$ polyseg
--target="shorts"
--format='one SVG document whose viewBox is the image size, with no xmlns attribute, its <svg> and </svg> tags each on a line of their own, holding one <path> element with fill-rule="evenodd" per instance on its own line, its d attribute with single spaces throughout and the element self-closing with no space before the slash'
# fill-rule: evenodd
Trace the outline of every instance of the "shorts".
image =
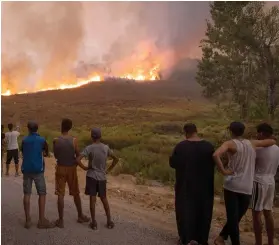
<svg viewBox="0 0 279 245">
<path fill-rule="evenodd" d="M 59 196 L 64 196 L 65 194 L 66 183 L 68 184 L 69 192 L 70 195 L 75 196 L 79 194 L 79 188 L 77 172 L 77 166 L 66 166 L 58 165 L 56 166 L 55 179 L 55 194 Z"/>
<path fill-rule="evenodd" d="M 19 153 L 18 149 L 15 149 L 11 150 L 7 150 L 7 159 L 6 164 L 10 164 L 13 159 L 14 161 L 14 163 L 17 164 L 19 163 Z"/>
<path fill-rule="evenodd" d="M 262 184 L 254 181 L 253 188 L 251 203 L 250 207 L 255 211 L 261 211 L 266 210 L 271 211 L 273 207 L 274 198 L 275 192 L 275 185 Z"/>
<path fill-rule="evenodd" d="M 100 198 L 105 197 L 106 197 L 106 180 L 97 180 L 93 178 L 86 176 L 86 181 L 85 194 L 91 196 L 97 196 L 97 193 Z"/>
<path fill-rule="evenodd" d="M 44 173 L 35 174 L 29 173 L 25 173 L 27 174 L 23 174 L 23 190 L 24 194 L 29 195 L 32 193 L 32 187 L 33 181 L 34 181 L 38 196 L 39 195 L 46 195 L 46 185 L 45 180 Z"/>
</svg>

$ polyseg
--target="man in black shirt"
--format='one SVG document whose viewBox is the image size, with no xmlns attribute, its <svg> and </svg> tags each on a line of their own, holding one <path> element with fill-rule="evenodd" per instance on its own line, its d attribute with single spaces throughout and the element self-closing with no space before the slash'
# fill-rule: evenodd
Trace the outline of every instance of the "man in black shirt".
<svg viewBox="0 0 279 245">
<path fill-rule="evenodd" d="M 171 167 L 175 169 L 176 180 L 175 187 L 175 208 L 178 232 L 181 244 L 187 244 L 195 240 L 198 244 L 207 245 L 212 217 L 214 197 L 214 166 L 215 166 L 213 158 L 214 148 L 212 144 L 199 138 L 197 134 L 197 127 L 193 124 L 189 123 L 184 126 L 184 129 L 186 139 L 178 144 L 175 148 L 169 162 Z"/>
</svg>

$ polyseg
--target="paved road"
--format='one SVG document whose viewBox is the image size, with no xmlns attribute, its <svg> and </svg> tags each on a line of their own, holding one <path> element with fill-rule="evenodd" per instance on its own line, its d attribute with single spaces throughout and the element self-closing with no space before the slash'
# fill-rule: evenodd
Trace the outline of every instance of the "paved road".
<svg viewBox="0 0 279 245">
<path fill-rule="evenodd" d="M 22 177 L 2 177 L 2 202 L 1 206 L 2 214 L 2 235 L 2 244 L 7 245 L 56 245 L 54 244 L 65 245 L 77 244 L 90 245 L 94 244 L 107 245 L 111 244 L 116 245 L 132 244 L 135 245 L 145 244 L 159 245 L 168 245 L 175 244 L 175 237 L 172 235 L 167 235 L 166 232 L 154 229 L 145 224 L 143 224 L 139 221 L 134 220 L 114 210 L 114 219 L 116 223 L 115 229 L 109 230 L 105 228 L 105 218 L 103 210 L 98 206 L 98 213 L 97 220 L 99 224 L 99 231 L 94 231 L 89 229 L 87 224 L 80 224 L 76 223 L 76 210 L 70 197 L 65 197 L 65 229 L 56 228 L 49 230 L 40 230 L 36 228 L 38 216 L 37 197 L 35 194 L 32 196 L 31 213 L 34 226 L 29 230 L 23 229 L 24 219 L 24 215 L 22 203 Z M 51 220 L 57 219 L 56 199 L 54 195 L 49 193 L 47 203 L 46 211 L 47 217 Z M 88 201 L 84 200 L 83 205 L 86 214 L 89 215 Z M 53 193 L 53 186 L 49 187 L 48 192 Z"/>
</svg>

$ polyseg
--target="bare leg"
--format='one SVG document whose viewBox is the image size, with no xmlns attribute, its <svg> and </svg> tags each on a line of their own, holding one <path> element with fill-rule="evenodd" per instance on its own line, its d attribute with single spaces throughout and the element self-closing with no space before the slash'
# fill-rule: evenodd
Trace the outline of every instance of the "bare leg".
<svg viewBox="0 0 279 245">
<path fill-rule="evenodd" d="M 6 164 L 6 176 L 10 175 L 9 174 L 9 164 Z"/>
<path fill-rule="evenodd" d="M 82 218 L 83 217 L 82 208 L 81 199 L 79 194 L 74 196 L 74 201 L 78 214 L 78 218 Z"/>
<path fill-rule="evenodd" d="M 90 208 L 91 218 L 92 222 L 95 221 L 95 210 L 96 200 L 96 196 L 90 196 Z"/>
<path fill-rule="evenodd" d="M 255 239 L 255 245 L 262 245 L 262 227 L 261 212 L 257 211 L 252 210 L 254 211 L 252 211 L 253 219 L 253 223 Z"/>
<path fill-rule="evenodd" d="M 97 230 L 97 224 L 95 216 L 95 210 L 96 200 L 96 196 L 90 196 L 90 205 L 91 221 L 90 226 L 93 230 Z"/>
<path fill-rule="evenodd" d="M 24 209 L 25 213 L 25 228 L 28 228 L 26 229 L 30 228 L 31 224 L 30 209 L 30 199 L 31 195 L 25 194 L 23 200 Z"/>
<path fill-rule="evenodd" d="M 59 218 L 56 222 L 56 226 L 60 228 L 64 228 L 64 222 L 63 218 L 64 208 L 64 196 L 60 195 L 58 195 L 57 203 Z"/>
<path fill-rule="evenodd" d="M 110 209 L 108 201 L 106 197 L 101 197 L 103 198 L 100 198 L 102 202 L 107 218 L 107 221 L 110 222 L 111 222 L 111 218 Z"/>
<path fill-rule="evenodd" d="M 16 176 L 20 175 L 19 174 L 19 164 L 15 164 Z"/>
<path fill-rule="evenodd" d="M 266 229 L 268 237 L 268 245 L 274 245 L 274 222 L 272 214 L 272 211 L 266 210 L 264 210 L 264 215 L 265 219 Z"/>
<path fill-rule="evenodd" d="M 45 220 L 45 207 L 46 199 L 46 195 L 39 195 L 38 203 L 39 209 L 39 222 L 43 223 Z"/>
<path fill-rule="evenodd" d="M 107 228 L 111 229 L 114 228 L 114 223 L 112 222 L 110 210 L 109 204 L 107 198 L 108 197 L 101 197 L 101 200 L 107 217 Z"/>
</svg>

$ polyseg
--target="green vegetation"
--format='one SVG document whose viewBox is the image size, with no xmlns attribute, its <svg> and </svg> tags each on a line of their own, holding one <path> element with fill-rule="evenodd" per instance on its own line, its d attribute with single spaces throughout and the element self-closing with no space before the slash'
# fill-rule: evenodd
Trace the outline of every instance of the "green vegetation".
<svg viewBox="0 0 279 245">
<path fill-rule="evenodd" d="M 151 108 L 141 109 L 144 111 L 160 112 L 160 118 L 172 116 L 172 121 L 151 122 L 137 123 L 135 117 L 135 123 L 131 125 L 121 124 L 121 123 L 114 126 L 102 126 L 103 136 L 103 142 L 109 145 L 121 159 L 118 165 L 112 173 L 116 175 L 122 173 L 136 175 L 138 184 L 144 184 L 147 179 L 157 180 L 166 184 L 173 184 L 174 180 L 174 172 L 169 166 L 168 159 L 175 145 L 184 138 L 182 131 L 183 126 L 187 120 L 196 123 L 199 129 L 199 134 L 204 138 L 208 140 L 217 146 L 229 137 L 228 133 L 226 129 L 232 119 L 226 113 L 223 109 L 210 106 L 205 106 L 201 109 L 193 103 L 192 106 L 196 111 L 191 111 L 179 110 L 170 107 L 160 108 Z M 79 139 L 79 146 L 81 150 L 87 145 L 91 143 L 90 134 L 90 127 L 79 127 L 73 129 L 73 134 Z M 52 142 L 53 138 L 59 135 L 59 129 L 55 130 L 40 126 L 39 133 L 46 138 L 52 152 Z M 247 135 L 255 135 L 255 126 L 259 121 L 256 120 L 248 124 Z M 222 177 L 216 172 L 216 193 L 220 192 L 222 185 Z"/>
<path fill-rule="evenodd" d="M 248 2 L 214 2 L 210 4 L 211 19 L 207 23 L 206 37 L 201 42 L 203 56 L 198 66 L 197 81 L 201 84 L 204 89 L 204 93 L 208 98 L 212 98 L 218 103 L 228 102 L 233 107 L 237 106 L 239 109 L 239 115 L 244 119 L 248 119 L 255 116 L 250 113 L 251 109 L 260 113 L 262 117 L 274 119 L 279 97 L 278 87 L 279 79 L 279 6 L 270 7 L 264 2 Z"/>
</svg>

